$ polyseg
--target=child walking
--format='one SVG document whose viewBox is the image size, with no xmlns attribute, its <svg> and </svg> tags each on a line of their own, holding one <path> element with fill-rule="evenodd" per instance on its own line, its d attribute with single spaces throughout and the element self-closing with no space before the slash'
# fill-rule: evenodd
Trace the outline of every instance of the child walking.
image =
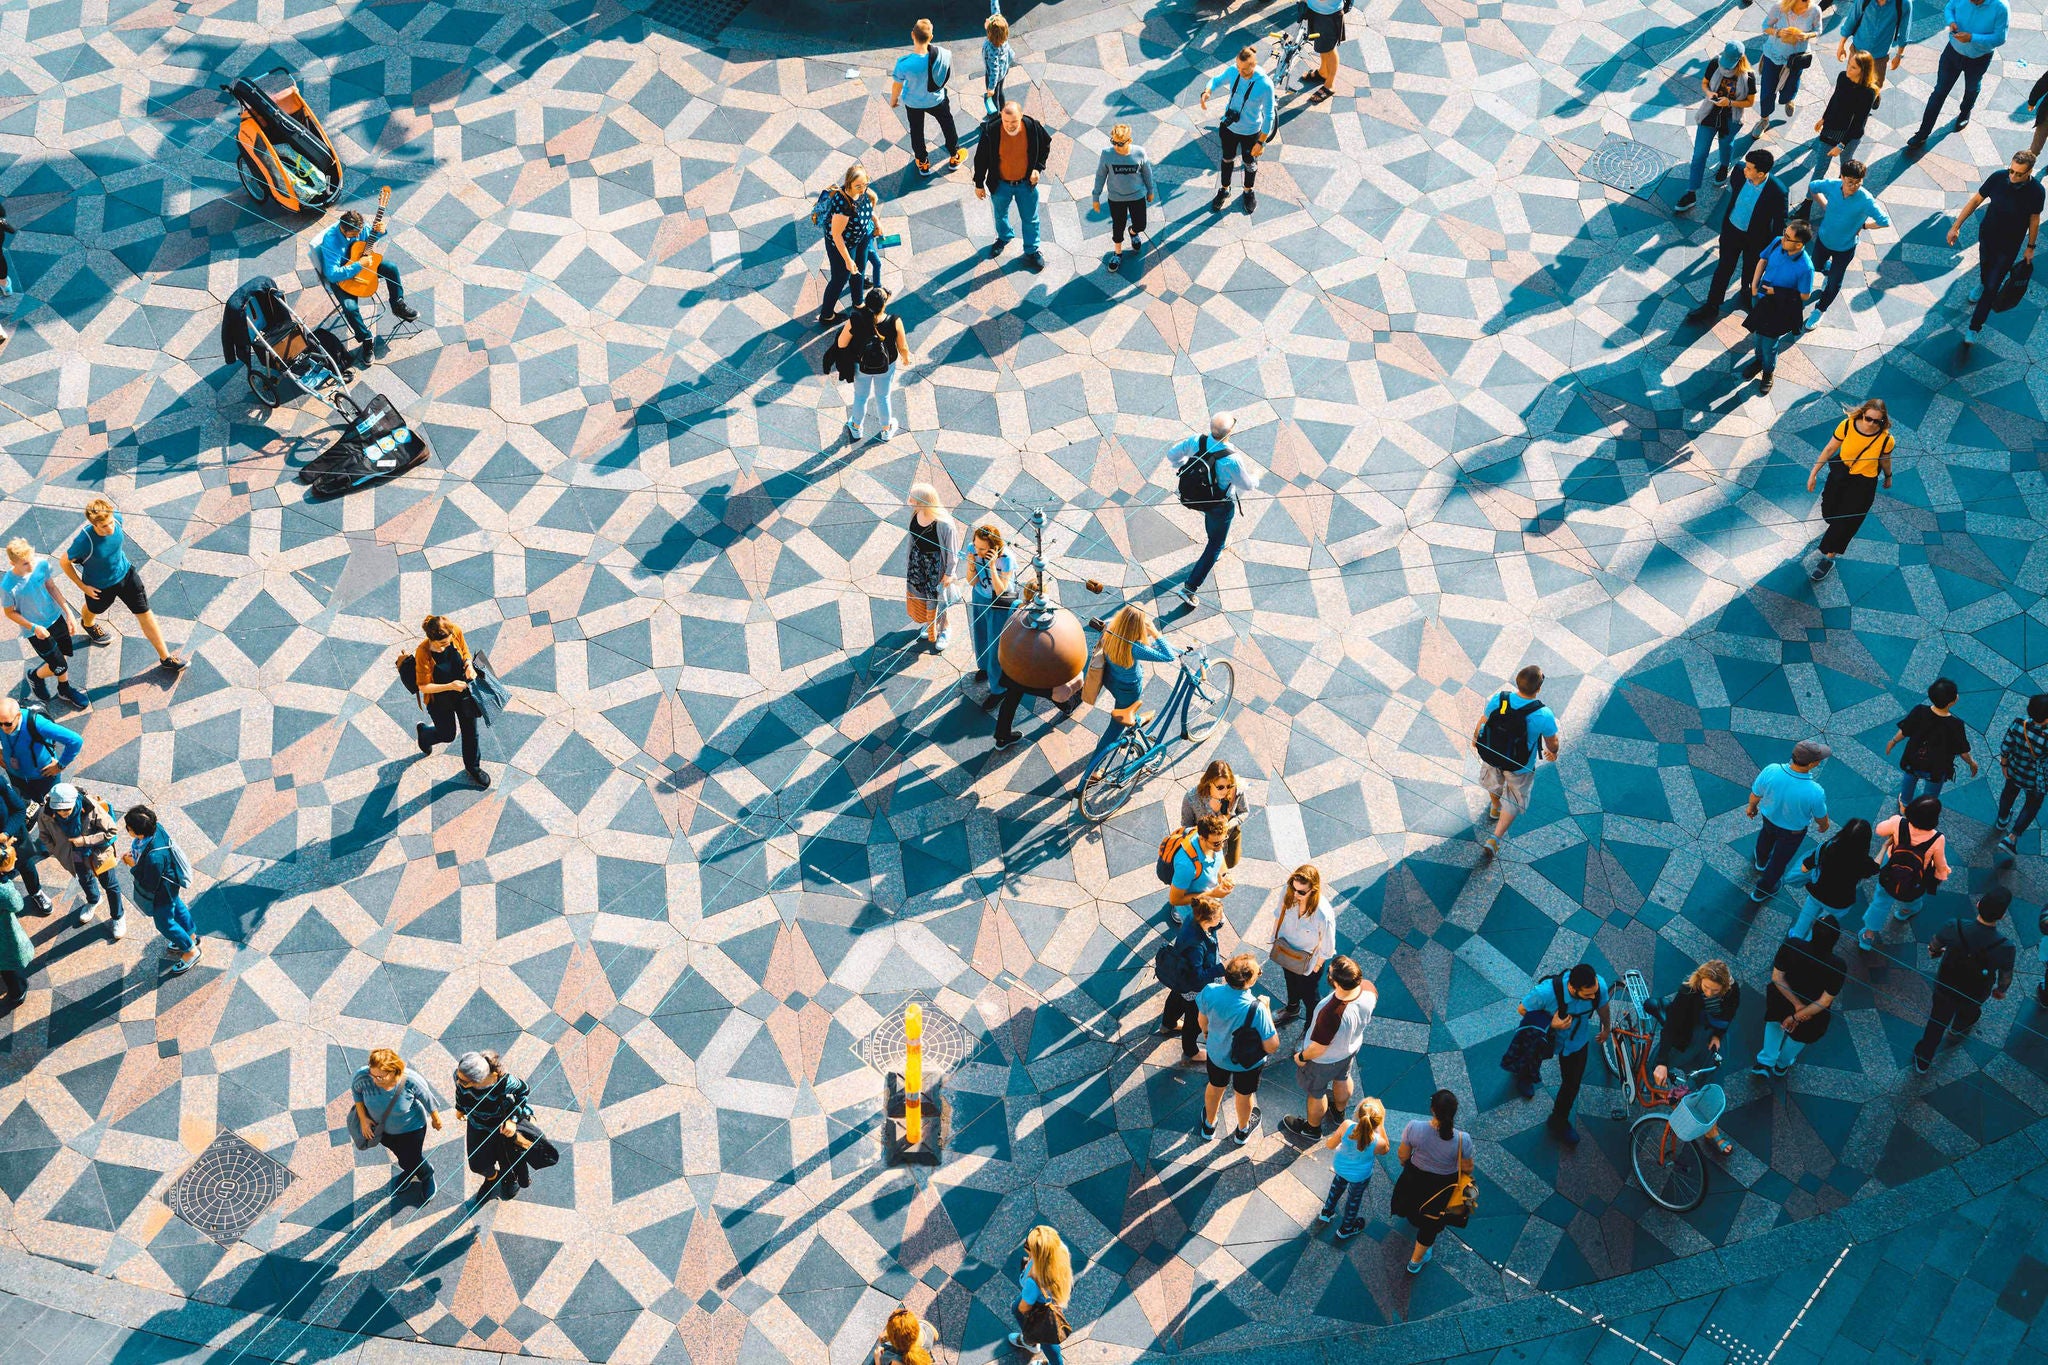
<svg viewBox="0 0 2048 1365">
<path fill-rule="evenodd" d="M 1102 153 L 1094 182 L 1094 210 L 1099 212 L 1107 189 L 1112 229 L 1112 247 L 1104 264 L 1112 272 L 1119 270 L 1127 227 L 1133 252 L 1139 249 L 1141 235 L 1147 230 L 1146 205 L 1155 199 L 1155 186 L 1152 168 L 1145 150 L 1134 146 L 1131 126 L 1122 122 L 1111 128 L 1111 146 Z"/>
<path fill-rule="evenodd" d="M 985 38 L 983 52 L 986 92 L 984 97 L 985 117 L 992 116 L 1005 104 L 1004 81 L 1014 65 L 1014 54 L 1009 45 L 1009 23 L 999 12 L 992 12 L 985 24 Z"/>
<path fill-rule="evenodd" d="M 1385 1108 L 1379 1099 L 1367 1096 L 1358 1103 L 1352 1122 L 1329 1137 L 1323 1144 L 1334 1152 L 1332 1184 L 1316 1222 L 1327 1225 L 1336 1215 L 1340 1198 L 1344 1204 L 1344 1216 L 1336 1231 L 1335 1240 L 1342 1243 L 1357 1235 L 1366 1226 L 1360 1210 L 1375 1169 L 1377 1156 L 1389 1150 L 1389 1141 L 1384 1132 Z"/>
</svg>

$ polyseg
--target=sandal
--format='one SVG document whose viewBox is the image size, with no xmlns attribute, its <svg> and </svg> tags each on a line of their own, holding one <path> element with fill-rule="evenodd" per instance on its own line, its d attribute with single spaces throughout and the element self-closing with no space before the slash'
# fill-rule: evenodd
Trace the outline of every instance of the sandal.
<svg viewBox="0 0 2048 1365">
<path fill-rule="evenodd" d="M 1709 1134 L 1705 1139 L 1719 1157 L 1726 1159 L 1731 1157 L 1734 1153 L 1734 1144 L 1724 1136 L 1717 1134 Z"/>
</svg>

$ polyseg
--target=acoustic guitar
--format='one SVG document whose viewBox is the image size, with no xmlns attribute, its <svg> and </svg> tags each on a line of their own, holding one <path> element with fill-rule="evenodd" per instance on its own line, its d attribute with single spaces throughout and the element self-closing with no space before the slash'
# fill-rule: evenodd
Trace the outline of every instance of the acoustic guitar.
<svg viewBox="0 0 2048 1365">
<path fill-rule="evenodd" d="M 371 245 L 383 232 L 386 213 L 392 192 L 388 185 L 380 190 L 375 218 L 368 232 L 354 240 L 350 245 L 348 259 L 352 262 L 360 262 L 362 267 L 358 273 L 337 283 L 336 287 L 346 294 L 359 298 L 366 298 L 375 295 L 379 285 L 378 269 L 382 259 L 381 253 L 371 250 Z"/>
</svg>

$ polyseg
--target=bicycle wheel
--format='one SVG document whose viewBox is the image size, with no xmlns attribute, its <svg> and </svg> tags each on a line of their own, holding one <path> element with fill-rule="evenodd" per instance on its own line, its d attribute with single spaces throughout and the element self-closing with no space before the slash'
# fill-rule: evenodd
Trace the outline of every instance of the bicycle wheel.
<svg viewBox="0 0 2048 1365">
<path fill-rule="evenodd" d="M 1124 806 L 1145 778 L 1144 759 L 1149 748 L 1140 731 L 1134 728 L 1125 732 L 1116 742 L 1093 758 L 1084 773 L 1077 799 L 1080 814 L 1086 821 L 1099 822 L 1113 815 Z"/>
<path fill-rule="evenodd" d="M 254 201 L 260 204 L 271 200 L 270 184 L 245 150 L 237 157 L 237 174 L 242 188 Z"/>
<path fill-rule="evenodd" d="M 252 354 L 245 364 L 246 377 L 253 395 L 267 407 L 276 408 L 282 400 L 282 373 L 268 362 L 267 358 L 260 359 Z"/>
<path fill-rule="evenodd" d="M 1201 678 L 1195 683 L 1182 714 L 1181 733 L 1186 740 L 1200 741 L 1209 734 L 1231 701 L 1234 691 L 1234 666 L 1226 660 L 1207 663 Z"/>
<path fill-rule="evenodd" d="M 1630 1127 L 1631 1162 L 1637 1181 L 1652 1200 L 1670 1211 L 1682 1213 L 1698 1208 L 1707 1196 L 1709 1169 L 1697 1142 L 1677 1138 L 1665 1113 L 1657 1112 L 1640 1116 Z"/>
</svg>

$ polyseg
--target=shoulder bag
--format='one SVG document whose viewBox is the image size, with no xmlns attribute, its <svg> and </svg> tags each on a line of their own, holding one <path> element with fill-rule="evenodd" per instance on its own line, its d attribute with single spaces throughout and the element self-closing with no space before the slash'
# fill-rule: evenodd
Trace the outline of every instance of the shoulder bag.
<svg viewBox="0 0 2048 1365">
<path fill-rule="evenodd" d="M 362 1106 L 352 1095 L 346 1118 L 347 1127 L 355 1147 L 360 1150 L 365 1150 L 377 1144 L 382 1132 L 382 1127 L 403 1090 L 410 1082 L 410 1078 L 402 1078 L 398 1087 L 394 1088 L 382 1111 L 374 1121 L 373 1126 L 368 1132 L 364 1130 L 361 1120 Z"/>
<path fill-rule="evenodd" d="M 1288 973 L 1299 976 L 1309 974 L 1314 959 L 1312 951 L 1298 948 L 1284 941 L 1281 934 L 1290 910 L 1283 902 L 1275 927 L 1273 943 L 1270 950 L 1270 959 Z"/>
</svg>

